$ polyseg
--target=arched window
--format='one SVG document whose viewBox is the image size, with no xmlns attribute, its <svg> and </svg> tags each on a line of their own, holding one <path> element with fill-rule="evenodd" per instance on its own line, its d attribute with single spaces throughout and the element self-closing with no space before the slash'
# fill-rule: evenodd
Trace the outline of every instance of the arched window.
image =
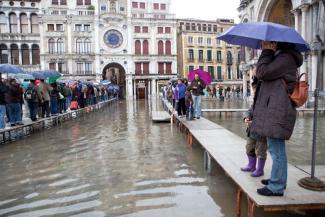
<svg viewBox="0 0 325 217">
<path fill-rule="evenodd" d="M 227 51 L 227 64 L 232 64 L 232 55 L 231 51 Z"/>
<path fill-rule="evenodd" d="M 18 65 L 19 65 L 19 50 L 18 45 L 14 44 L 13 43 L 10 47 L 11 55 L 11 64 Z"/>
<path fill-rule="evenodd" d="M 167 55 L 171 55 L 171 42 L 168 40 L 167 39 L 165 46 L 165 54 Z"/>
<path fill-rule="evenodd" d="M 85 39 L 84 43 L 85 53 L 90 54 L 92 49 L 91 48 L 91 40 L 87 38 L 88 39 Z"/>
<path fill-rule="evenodd" d="M 141 44 L 140 40 L 136 40 L 135 43 L 135 55 L 141 55 Z"/>
<path fill-rule="evenodd" d="M 50 54 L 56 53 L 55 52 L 56 49 L 55 48 L 56 43 L 54 39 L 52 38 L 48 40 L 48 49 Z"/>
<path fill-rule="evenodd" d="M 80 38 L 76 40 L 76 53 L 81 54 L 83 51 L 83 45 L 82 38 L 81 40 Z"/>
<path fill-rule="evenodd" d="M 23 44 L 21 47 L 22 63 L 22 65 L 29 65 L 30 63 L 30 59 L 29 48 L 27 44 Z"/>
<path fill-rule="evenodd" d="M 5 44 L 1 44 L 0 47 L 0 62 L 1 64 L 8 63 L 8 49 L 6 45 Z"/>
<path fill-rule="evenodd" d="M 17 18 L 17 17 L 15 13 L 11 13 L 10 12 L 9 17 L 10 33 L 18 33 Z"/>
<path fill-rule="evenodd" d="M 23 33 L 28 33 L 28 18 L 26 14 L 25 13 L 21 13 L 23 14 L 20 14 L 20 32 Z"/>
<path fill-rule="evenodd" d="M 143 43 L 143 55 L 149 55 L 149 45 L 148 40 L 144 40 Z"/>
<path fill-rule="evenodd" d="M 64 45 L 63 38 L 62 40 L 61 38 L 57 40 L 57 53 L 60 54 L 64 53 L 65 48 L 64 50 Z"/>
<path fill-rule="evenodd" d="M 32 46 L 32 65 L 36 65 L 40 64 L 40 50 L 38 45 L 34 44 Z"/>
<path fill-rule="evenodd" d="M 161 41 L 158 41 L 158 55 L 163 55 L 164 53 L 164 45 L 163 41 L 159 40 Z"/>
<path fill-rule="evenodd" d="M 36 14 L 31 14 L 30 20 L 31 22 L 31 33 L 39 33 L 39 30 L 38 17 Z"/>
<path fill-rule="evenodd" d="M 7 22 L 6 15 L 4 13 L 0 13 L 0 33 L 6 33 L 7 31 Z"/>
</svg>

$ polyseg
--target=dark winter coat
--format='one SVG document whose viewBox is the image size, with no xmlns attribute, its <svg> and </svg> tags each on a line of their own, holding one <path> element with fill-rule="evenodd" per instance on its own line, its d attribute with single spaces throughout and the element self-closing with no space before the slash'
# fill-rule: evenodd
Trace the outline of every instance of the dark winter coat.
<svg viewBox="0 0 325 217">
<path fill-rule="evenodd" d="M 296 119 L 296 110 L 288 95 L 287 87 L 291 92 L 296 82 L 297 68 L 301 66 L 303 61 L 302 55 L 298 52 L 293 50 L 287 51 L 275 52 L 271 50 L 263 50 L 257 64 L 256 75 L 257 78 L 262 81 L 257 98 L 253 108 L 253 120 L 251 128 L 251 132 L 261 136 L 289 140 L 293 131 Z M 288 87 L 284 84 L 284 80 L 287 83 Z"/>
<path fill-rule="evenodd" d="M 10 86 L 9 84 L 9 88 L 8 92 L 5 95 L 6 103 L 8 104 L 15 103 L 19 103 L 21 102 L 23 93 L 22 89 L 21 89 L 19 84 L 14 84 L 16 85 L 11 84 Z"/>
<path fill-rule="evenodd" d="M 6 103 L 5 96 L 8 91 L 9 91 L 9 87 L 3 82 L 0 81 L 0 105 L 5 105 Z"/>
<path fill-rule="evenodd" d="M 199 79 L 200 80 L 196 80 L 194 79 L 188 87 L 187 90 L 192 90 L 192 94 L 195 96 L 204 95 L 203 89 L 204 90 L 206 86 L 203 80 Z"/>
</svg>

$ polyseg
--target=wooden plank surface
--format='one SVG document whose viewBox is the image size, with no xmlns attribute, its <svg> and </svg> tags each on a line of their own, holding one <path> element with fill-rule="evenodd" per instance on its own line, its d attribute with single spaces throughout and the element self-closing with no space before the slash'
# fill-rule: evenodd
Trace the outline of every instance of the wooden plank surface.
<svg viewBox="0 0 325 217">
<path fill-rule="evenodd" d="M 202 112 L 245 112 L 249 110 L 247 109 L 242 109 L 230 108 L 228 109 L 202 109 Z M 300 112 L 312 112 L 315 110 L 312 108 L 298 108 L 297 111 Z M 323 108 L 319 108 L 318 111 L 325 111 L 325 109 Z"/>
<path fill-rule="evenodd" d="M 152 121 L 157 122 L 169 122 L 171 117 L 169 113 L 165 111 L 152 111 Z"/>
<path fill-rule="evenodd" d="M 256 189 L 264 186 L 260 183 L 261 179 L 269 178 L 271 170 L 272 162 L 269 154 L 265 169 L 265 173 L 264 177 L 256 178 L 251 177 L 249 173 L 242 172 L 239 168 L 247 163 L 245 148 L 246 140 L 233 133 L 219 125 L 204 118 L 192 121 L 187 121 L 183 118 L 176 118 L 187 127 L 195 139 L 202 145 L 204 149 L 208 151 L 213 159 L 218 163 L 237 185 L 255 202 L 257 206 L 265 208 L 273 208 L 285 210 L 292 207 L 325 206 L 325 192 L 317 192 L 306 190 L 297 185 L 298 180 L 309 175 L 307 172 L 288 163 L 288 185 L 284 197 L 267 197 L 258 195 Z M 318 167 L 322 169 L 322 174 L 325 175 L 325 165 L 324 167 Z"/>
</svg>

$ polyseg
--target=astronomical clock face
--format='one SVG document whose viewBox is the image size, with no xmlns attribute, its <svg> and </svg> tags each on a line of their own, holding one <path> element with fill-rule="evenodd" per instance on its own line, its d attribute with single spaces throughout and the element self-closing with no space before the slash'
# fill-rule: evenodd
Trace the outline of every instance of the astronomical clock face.
<svg viewBox="0 0 325 217">
<path fill-rule="evenodd" d="M 104 40 L 107 46 L 109 46 L 111 48 L 116 48 L 120 47 L 123 42 L 123 37 L 121 33 L 119 31 L 115 30 L 110 30 L 106 32 L 104 36 Z"/>
</svg>

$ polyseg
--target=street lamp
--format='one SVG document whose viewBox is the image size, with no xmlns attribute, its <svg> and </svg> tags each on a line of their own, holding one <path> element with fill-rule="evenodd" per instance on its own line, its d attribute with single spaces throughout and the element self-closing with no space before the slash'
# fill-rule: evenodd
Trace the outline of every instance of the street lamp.
<svg viewBox="0 0 325 217">
<path fill-rule="evenodd" d="M 315 48 L 316 51 L 317 49 L 318 60 L 316 78 L 316 87 L 314 91 L 314 113 L 313 134 L 312 149 L 311 170 L 311 176 L 300 179 L 298 182 L 299 185 L 304 188 L 315 191 L 325 191 L 325 183 L 317 178 L 315 176 L 316 154 L 317 138 L 318 116 L 318 100 L 320 96 L 320 92 L 322 81 L 321 83 L 322 77 L 321 75 L 322 71 L 322 49 L 324 49 L 322 40 L 321 39 L 319 35 L 316 35 L 316 41 L 314 42 Z M 321 93 L 324 94 L 324 91 Z"/>
</svg>

